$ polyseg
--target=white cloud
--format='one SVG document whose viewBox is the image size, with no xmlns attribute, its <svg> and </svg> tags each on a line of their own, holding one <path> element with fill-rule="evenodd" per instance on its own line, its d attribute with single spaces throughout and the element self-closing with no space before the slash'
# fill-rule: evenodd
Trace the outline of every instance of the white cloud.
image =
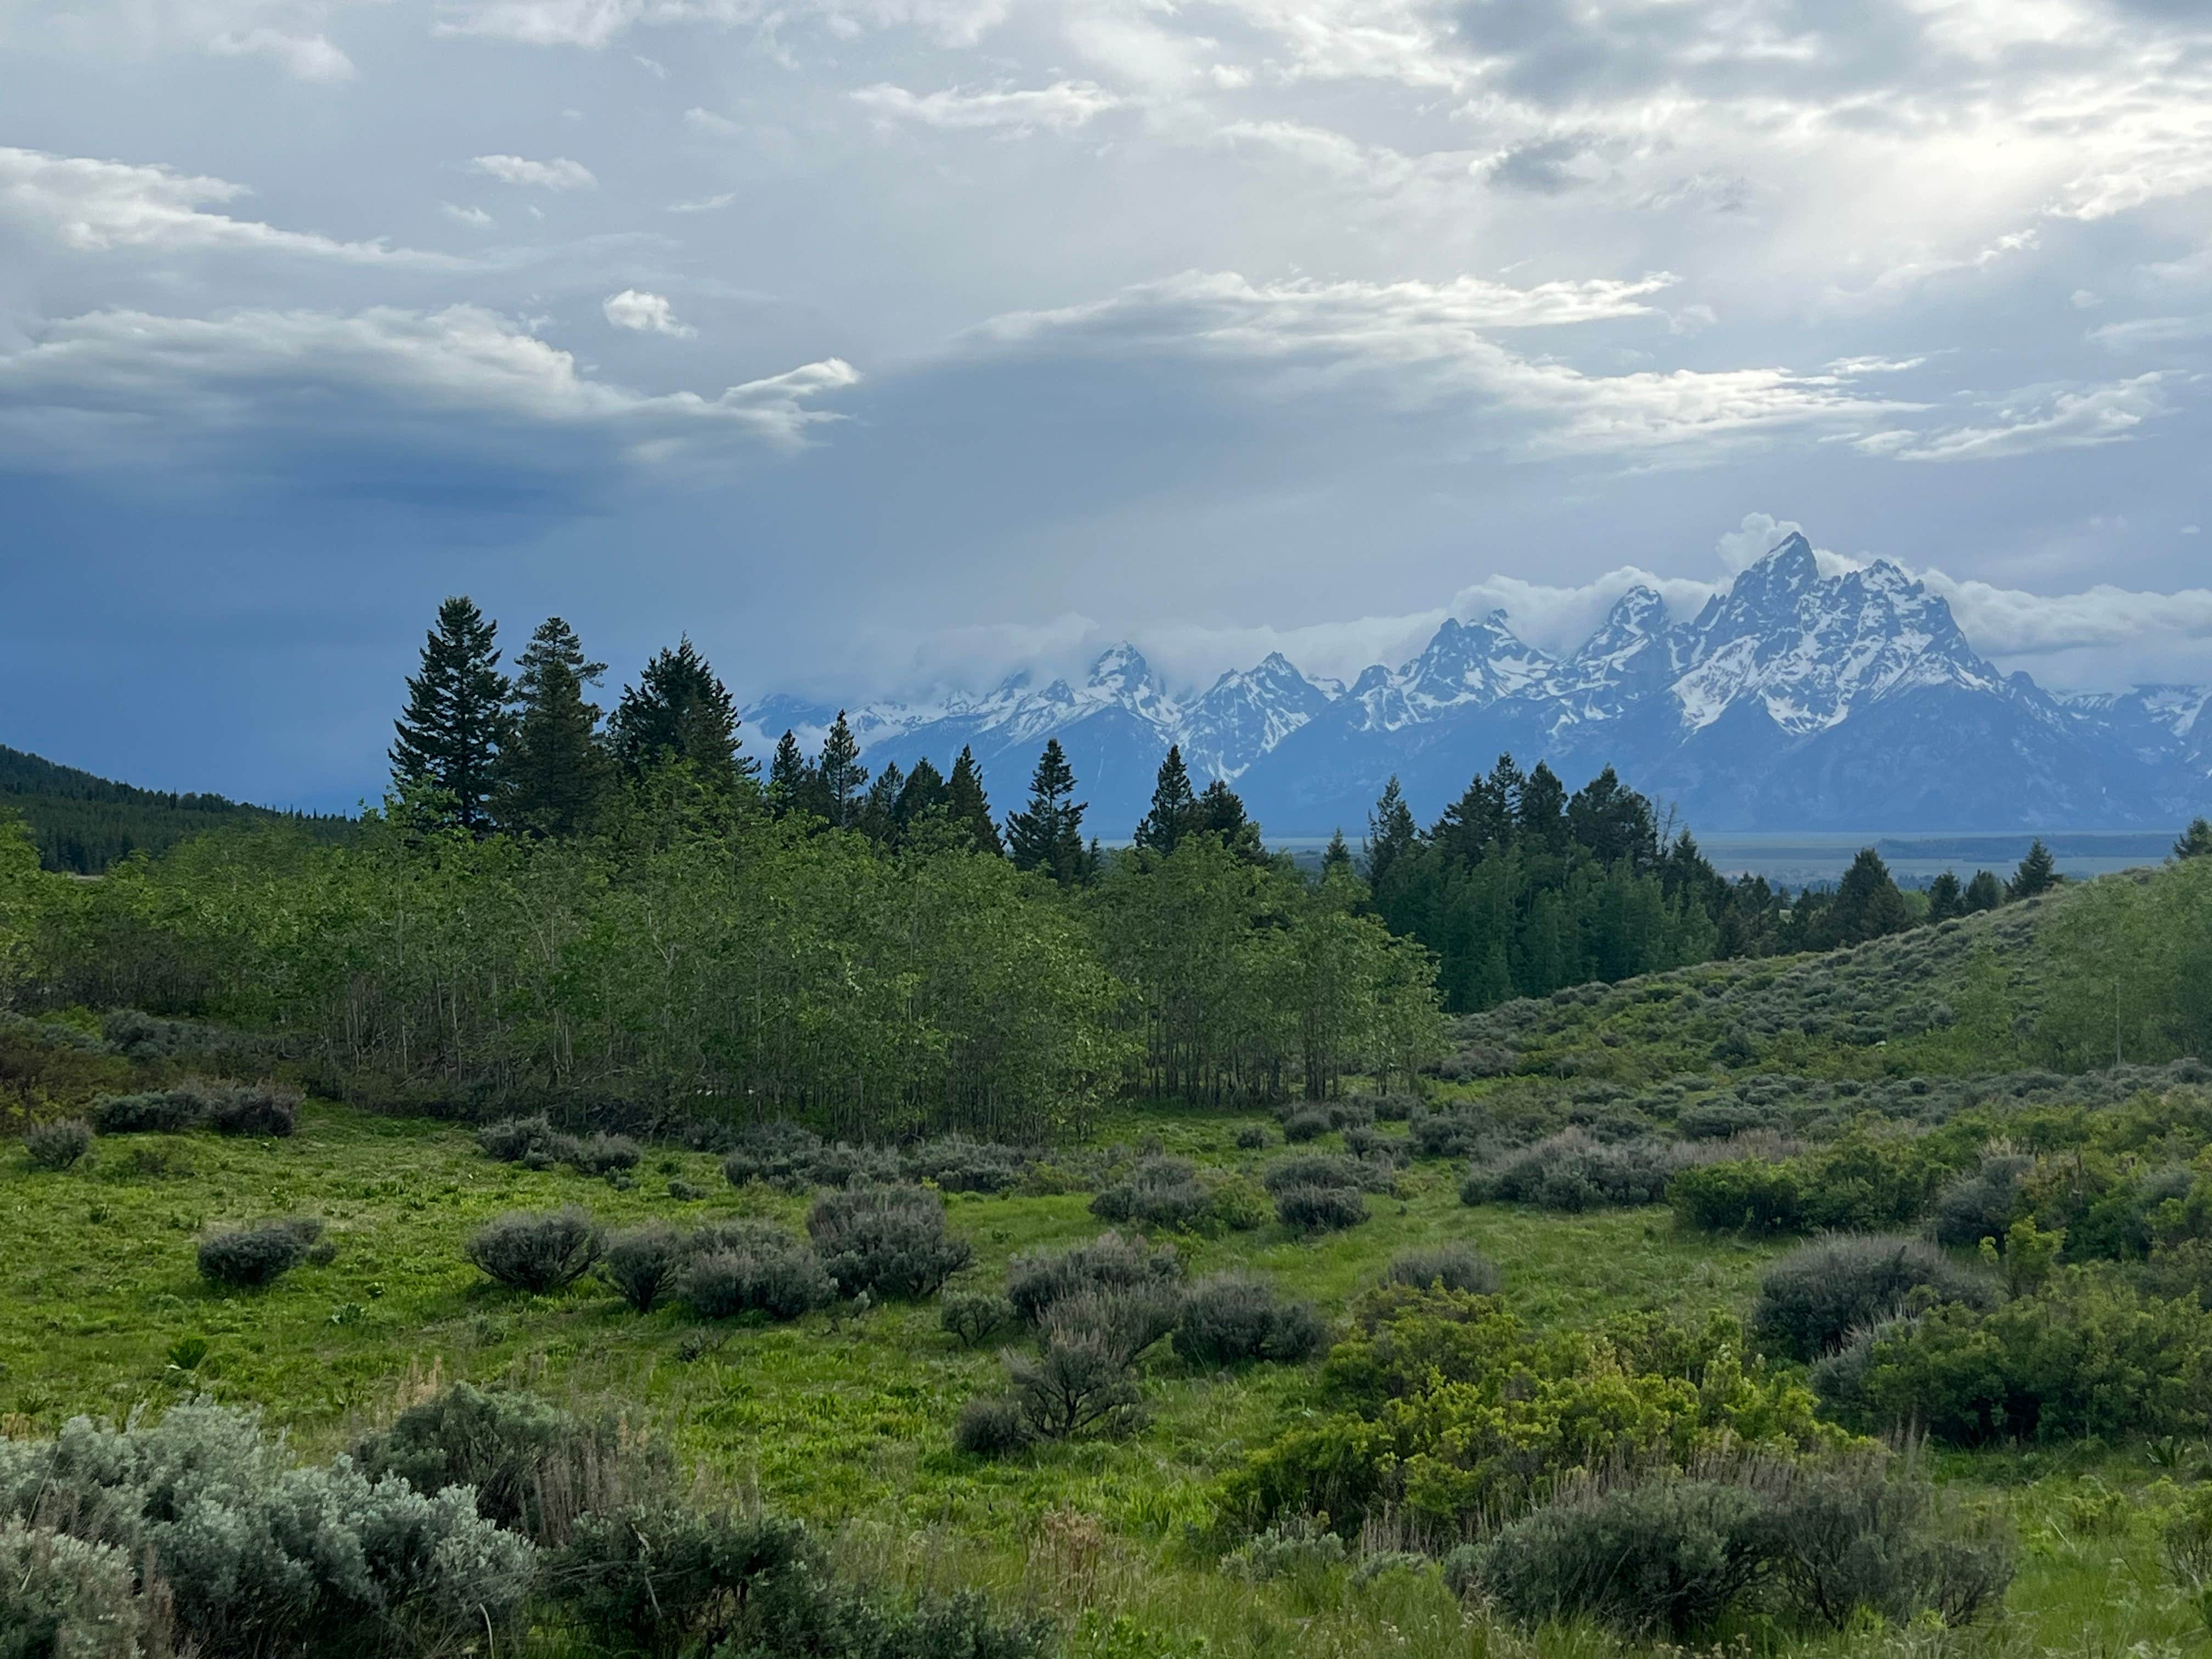
<svg viewBox="0 0 2212 1659">
<path fill-rule="evenodd" d="M 2087 338 L 2113 349 L 2131 349 L 2180 343 L 2212 338 L 2212 314 L 2192 316 L 2172 316 L 2145 318 L 2106 325 L 2088 331 Z"/>
<path fill-rule="evenodd" d="M 737 191 L 728 191 L 699 200 L 672 204 L 665 210 L 671 213 L 689 214 L 716 211 L 726 207 L 736 199 Z"/>
<path fill-rule="evenodd" d="M 318 410 L 318 428 L 411 430 L 428 422 L 458 442 L 489 426 L 562 428 L 592 435 L 614 452 L 651 459 L 736 438 L 795 448 L 814 424 L 838 417 L 809 406 L 812 400 L 855 385 L 860 376 L 841 359 L 828 359 L 706 397 L 689 392 L 650 395 L 590 379 L 569 355 L 502 315 L 461 305 L 431 313 L 383 307 L 352 314 L 299 311 L 242 311 L 204 319 L 110 310 L 41 325 L 24 349 L 0 356 L 0 418 L 18 444 L 85 450 L 84 460 L 121 461 L 140 445 L 185 445 L 252 428 L 291 428 L 303 410 Z"/>
<path fill-rule="evenodd" d="M 2160 387 L 2164 374 L 2154 371 L 2130 380 L 2088 387 L 2030 391 L 1992 408 L 1984 421 L 1925 433 L 1886 431 L 1857 441 L 1859 448 L 1902 460 L 1938 462 L 2007 458 L 2061 450 L 2097 447 L 2130 440 L 2144 422 L 2168 412 L 2169 404 Z"/>
<path fill-rule="evenodd" d="M 1802 533 L 1802 526 L 1794 520 L 1780 520 L 1760 511 L 1745 514 L 1737 530 L 1723 534 L 1717 541 L 1716 550 L 1724 568 L 1732 572 L 1741 572 L 1767 554 L 1793 533 Z"/>
<path fill-rule="evenodd" d="M 441 210 L 447 217 L 475 228 L 489 228 L 495 226 L 495 219 L 486 211 L 474 205 L 464 206 L 450 203 L 441 203 Z"/>
<path fill-rule="evenodd" d="M 1881 374 L 1902 373 L 1922 366 L 1929 361 L 1924 355 L 1902 358 L 1890 358 L 1879 356 L 1865 356 L 1836 359 L 1826 366 L 1829 372 L 1847 378 Z"/>
<path fill-rule="evenodd" d="M 598 181 L 590 170 L 574 161 L 560 157 L 544 162 L 508 155 L 490 155 L 476 156 L 468 166 L 471 172 L 512 185 L 558 191 L 594 187 Z"/>
<path fill-rule="evenodd" d="M 206 204 L 228 203 L 250 193 L 246 186 L 213 177 L 185 175 L 165 167 L 69 157 L 29 149 L 0 148 L 0 222 L 7 222 L 72 252 L 99 252 L 124 249 L 264 251 L 367 263 L 453 264 L 447 256 L 394 249 L 379 242 L 348 242 L 206 210 Z"/>
<path fill-rule="evenodd" d="M 693 131 L 716 137 L 730 137 L 742 131 L 739 124 L 708 109 L 696 106 L 686 110 L 684 118 L 684 125 Z"/>
<path fill-rule="evenodd" d="M 279 64 L 293 78 L 313 82 L 334 82 L 354 79 L 357 70 L 348 55 L 322 34 L 293 34 L 264 26 L 240 32 L 228 32 L 214 36 L 208 49 L 220 56 L 264 56 Z"/>
<path fill-rule="evenodd" d="M 852 98 L 885 120 L 904 120 L 945 130 L 1000 128 L 1065 131 L 1083 127 L 1097 116 L 1121 106 L 1122 100 L 1093 82 L 1062 81 L 1042 88 L 965 91 L 955 88 L 918 94 L 894 85 L 878 84 L 854 91 Z"/>
<path fill-rule="evenodd" d="M 2048 595 L 2000 587 L 1979 580 L 1959 580 L 1936 568 L 1917 573 L 1930 589 L 1944 597 L 1971 642 L 1984 653 L 2001 658 L 2048 655 L 2068 651 L 2101 648 L 2139 648 L 2148 653 L 2179 642 L 2212 641 L 2212 590 L 2199 588 L 2171 592 L 2136 591 L 2104 583 L 2075 593 Z"/>
<path fill-rule="evenodd" d="M 670 301 L 662 295 L 631 289 L 607 297 L 603 303 L 603 312 L 610 325 L 630 331 L 652 332 L 686 338 L 695 337 L 696 330 L 680 322 L 674 317 Z"/>
</svg>

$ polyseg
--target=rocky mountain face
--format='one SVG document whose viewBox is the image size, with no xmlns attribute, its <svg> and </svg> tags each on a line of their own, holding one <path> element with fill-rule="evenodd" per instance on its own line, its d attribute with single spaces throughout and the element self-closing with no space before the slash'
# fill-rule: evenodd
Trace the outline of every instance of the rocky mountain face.
<svg viewBox="0 0 2212 1659">
<path fill-rule="evenodd" d="M 1146 810 L 1159 759 L 1178 742 L 1195 781 L 1230 778 L 1271 835 L 1358 834 L 1387 779 L 1396 775 L 1419 816 L 1431 817 L 1502 752 L 1548 763 L 1573 787 L 1606 764 L 1701 830 L 1911 831 L 2165 827 L 2212 808 L 2212 688 L 2154 685 L 2111 695 L 2057 696 L 1978 656 L 1941 599 L 1887 561 L 1829 577 L 1802 537 L 1793 534 L 1687 621 L 1674 621 L 1656 591 L 1632 588 L 1574 653 L 1559 658 L 1516 637 L 1504 612 L 1443 623 L 1420 655 L 1398 667 L 1370 666 L 1350 687 L 1307 678 L 1279 653 L 1192 696 L 1171 692 L 1132 646 L 1105 652 L 1081 687 L 1017 674 L 988 694 L 874 704 L 849 715 L 868 764 L 949 763 L 963 744 L 973 748 L 1001 811 L 1018 804 L 1039 748 L 1053 735 L 1066 748 L 1102 839 L 1124 839 Z M 752 749 L 765 750 L 787 726 L 813 748 L 836 710 L 776 696 L 745 712 Z"/>
</svg>

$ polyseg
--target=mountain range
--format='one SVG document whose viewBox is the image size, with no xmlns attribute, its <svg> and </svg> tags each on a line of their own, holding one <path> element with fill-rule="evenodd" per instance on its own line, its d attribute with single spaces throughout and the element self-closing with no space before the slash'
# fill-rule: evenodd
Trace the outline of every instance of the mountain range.
<svg viewBox="0 0 2212 1659">
<path fill-rule="evenodd" d="M 1159 761 L 1178 743 L 1194 780 L 1229 779 L 1272 836 L 1357 834 L 1391 775 L 1425 821 L 1507 750 L 1526 767 L 1544 759 L 1573 787 L 1606 765 L 1701 830 L 2034 830 L 2168 827 L 2212 808 L 2212 688 L 2151 684 L 2117 694 L 2057 694 L 1996 668 L 1973 650 L 1942 598 L 1888 561 L 1826 575 L 1805 537 L 1793 533 L 1683 622 L 1650 587 L 1631 588 L 1578 650 L 1557 656 L 1516 637 L 1502 610 L 1468 622 L 1449 618 L 1412 661 L 1369 667 L 1351 684 L 1306 676 L 1279 653 L 1189 696 L 1174 693 L 1126 643 L 1103 653 L 1082 686 L 1018 672 L 988 693 L 876 702 L 848 714 L 867 765 L 931 759 L 942 769 L 969 745 L 1000 810 L 1019 803 L 1043 742 L 1060 739 L 1091 806 L 1085 825 L 1108 842 L 1125 838 L 1146 809 Z M 757 750 L 788 728 L 814 747 L 837 710 L 780 695 L 744 711 Z"/>
</svg>

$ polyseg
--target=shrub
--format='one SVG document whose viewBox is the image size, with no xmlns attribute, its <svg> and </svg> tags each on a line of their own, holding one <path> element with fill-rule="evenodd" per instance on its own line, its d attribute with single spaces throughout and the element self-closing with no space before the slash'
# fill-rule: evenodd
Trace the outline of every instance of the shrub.
<svg viewBox="0 0 2212 1659">
<path fill-rule="evenodd" d="M 1835 1141 L 1785 1160 L 1729 1159 L 1681 1171 L 1669 1186 L 1667 1197 L 1685 1224 L 1708 1231 L 1878 1231 L 1910 1224 L 1922 1214 L 1948 1174 L 1939 1148 L 1926 1139 L 1855 1128 Z"/>
<path fill-rule="evenodd" d="M 638 1313 L 649 1313 L 671 1291 L 685 1261 L 684 1245 L 674 1229 L 657 1221 L 617 1233 L 607 1241 L 599 1270 L 610 1286 Z"/>
<path fill-rule="evenodd" d="M 1785 1357 L 1808 1362 L 1840 1346 L 1850 1334 L 1898 1311 L 1954 1300 L 1985 1307 L 1994 1300 L 1994 1288 L 1984 1277 L 1964 1270 L 1936 1248 L 1917 1239 L 1894 1236 L 1832 1235 L 1797 1249 L 1767 1268 L 1748 1324 L 1751 1336 Z"/>
<path fill-rule="evenodd" d="M 1492 1131 L 1487 1116 L 1475 1110 L 1465 1109 L 1439 1115 L 1416 1109 L 1408 1118 L 1409 1144 L 1415 1154 L 1421 1158 L 1465 1157 L 1472 1155 Z"/>
<path fill-rule="evenodd" d="M 55 1172 L 72 1166 L 88 1152 L 93 1138 L 91 1127 L 82 1120 L 67 1120 L 33 1126 L 22 1137 L 26 1152 L 33 1168 Z"/>
<path fill-rule="evenodd" d="M 778 1320 L 793 1319 L 834 1302 L 838 1289 L 824 1263 L 799 1237 L 771 1224 L 739 1222 L 704 1228 L 689 1243 L 690 1258 L 676 1284 L 676 1294 L 702 1317 L 719 1320 L 756 1310 Z"/>
<path fill-rule="evenodd" d="M 197 1095 L 180 1090 L 166 1090 L 131 1094 L 101 1096 L 94 1103 L 90 1113 L 92 1127 L 101 1135 L 131 1133 L 180 1133 L 198 1125 L 201 1109 Z"/>
<path fill-rule="evenodd" d="M 1142 1159 L 1124 1180 L 1099 1192 L 1090 1205 L 1092 1214 L 1110 1222 L 1194 1230 L 1213 1218 L 1213 1197 L 1200 1182 L 1195 1166 L 1188 1159 L 1162 1156 Z"/>
<path fill-rule="evenodd" d="M 264 1082 L 252 1084 L 237 1083 L 204 1085 L 201 1092 L 200 1120 L 223 1135 L 283 1138 L 294 1134 L 301 1097 L 298 1091 L 274 1083 Z"/>
<path fill-rule="evenodd" d="M 1388 1164 L 1330 1154 L 1310 1152 L 1288 1156 L 1270 1164 L 1262 1174 L 1262 1183 L 1271 1195 L 1278 1196 L 1293 1188 L 1316 1187 L 1348 1188 L 1388 1194 L 1395 1186 L 1395 1170 Z"/>
<path fill-rule="evenodd" d="M 1316 1577 L 1343 1565 L 1349 1553 L 1346 1540 L 1314 1517 L 1301 1516 L 1275 1522 L 1221 1558 L 1218 1566 L 1225 1577 L 1249 1583 L 1266 1583 L 1288 1578 Z"/>
<path fill-rule="evenodd" d="M 980 1396 L 967 1402 L 957 1417 L 952 1438 L 958 1450 L 988 1458 L 1007 1456 L 1027 1448 L 1034 1439 L 1020 1403 L 1011 1397 Z"/>
<path fill-rule="evenodd" d="M 556 1134 L 549 1119 L 543 1114 L 530 1117 L 509 1118 L 481 1127 L 477 1133 L 479 1146 L 487 1156 L 501 1162 L 520 1162 L 533 1151 L 543 1151 L 549 1147 Z"/>
<path fill-rule="evenodd" d="M 1240 1176 L 1219 1181 L 1210 1189 L 1210 1226 L 1230 1231 L 1249 1231 L 1267 1224 L 1273 1217 L 1273 1207 L 1265 1189 Z"/>
<path fill-rule="evenodd" d="M 963 1347 L 974 1348 L 1016 1321 L 1012 1305 L 1004 1297 L 981 1292 L 948 1292 L 941 1301 L 939 1320 L 941 1328 L 956 1338 Z"/>
<path fill-rule="evenodd" d="M 1054 1304 L 1087 1292 L 1127 1289 L 1180 1280 L 1185 1270 L 1182 1257 L 1171 1244 L 1150 1249 L 1143 1241 L 1109 1232 L 1060 1252 L 1017 1255 L 1007 1267 L 1006 1297 L 1024 1324 L 1040 1328 Z"/>
<path fill-rule="evenodd" d="M 1357 1103 L 1370 1109 L 1375 1121 L 1407 1121 L 1421 1105 L 1420 1098 L 1413 1093 L 1396 1092 L 1357 1097 Z"/>
<path fill-rule="evenodd" d="M 1161 1280 L 1115 1288 L 1088 1290 L 1055 1303 L 1047 1312 L 1042 1333 L 1042 1342 L 1094 1342 L 1124 1367 L 1175 1329 L 1183 1307 L 1177 1287 Z"/>
<path fill-rule="evenodd" d="M 573 1206 L 549 1212 L 508 1212 L 476 1231 L 465 1248 L 468 1259 L 489 1277 L 512 1288 L 538 1295 L 563 1287 L 575 1281 L 599 1259 L 602 1239 L 588 1212 Z"/>
<path fill-rule="evenodd" d="M 1609 1144 L 1595 1139 L 1582 1128 L 1570 1128 L 1527 1147 L 1498 1156 L 1472 1170 L 1462 1188 L 1462 1201 L 1470 1205 L 1493 1202 L 1524 1203 L 1571 1213 L 1605 1205 L 1636 1206 L 1661 1202 L 1674 1174 L 1695 1159 L 1693 1152 L 1680 1144 L 1645 1139 Z"/>
<path fill-rule="evenodd" d="M 707 1196 L 706 1192 L 694 1183 L 680 1177 L 671 1177 L 666 1185 L 667 1196 L 673 1201 L 688 1203 L 699 1201 Z"/>
<path fill-rule="evenodd" d="M 1364 1194 L 1354 1187 L 1300 1186 L 1285 1188 L 1276 1194 L 1277 1218 L 1288 1228 L 1308 1233 L 1345 1229 L 1364 1222 L 1368 1216 Z"/>
<path fill-rule="evenodd" d="M 1283 1131 L 1285 1140 L 1293 1143 L 1310 1142 L 1329 1132 L 1333 1126 L 1326 1108 L 1315 1104 L 1300 1105 L 1283 1117 Z"/>
<path fill-rule="evenodd" d="M 1392 1260 L 1384 1273 L 1384 1282 L 1425 1288 L 1435 1286 L 1478 1296 L 1493 1295 L 1501 1288 L 1502 1277 L 1497 1267 L 1472 1245 L 1454 1242 L 1419 1248 L 1401 1253 Z"/>
<path fill-rule="evenodd" d="M 842 1294 L 851 1296 L 865 1290 L 880 1297 L 908 1298 L 931 1296 L 973 1258 L 969 1240 L 947 1234 L 943 1200 L 935 1194 L 914 1187 L 874 1187 L 825 1194 L 817 1200 L 808 1215 L 807 1230 L 824 1265 Z"/>
<path fill-rule="evenodd" d="M 245 1228 L 218 1233 L 202 1242 L 198 1249 L 198 1271 L 210 1282 L 234 1287 L 250 1288 L 269 1285 L 307 1260 L 323 1229 L 320 1221 L 295 1218 L 264 1222 Z"/>
<path fill-rule="evenodd" d="M 1254 1122 L 1240 1126 L 1235 1133 L 1234 1143 L 1238 1149 L 1249 1151 L 1263 1149 L 1270 1144 L 1268 1131 L 1264 1124 Z"/>
<path fill-rule="evenodd" d="M 1960 1626 L 1999 1605 L 2014 1571 L 2013 1551 L 2001 1533 L 1966 1522 L 1923 1480 L 1887 1472 L 1877 1454 L 1851 1457 L 1834 1466 L 1791 1470 L 1778 1478 L 1772 1505 L 1775 1565 L 1787 1604 L 1799 1620 L 1844 1631 L 1865 1608 L 1901 1626 L 1922 1611 L 1932 1612 L 1946 1626 Z"/>
<path fill-rule="evenodd" d="M 585 1173 L 599 1176 L 632 1170 L 641 1161 L 641 1150 L 636 1141 L 627 1136 L 600 1133 L 577 1145 L 568 1161 Z"/>
<path fill-rule="evenodd" d="M 1008 1373 L 1013 1398 L 1029 1433 L 1038 1438 L 1058 1439 L 1090 1431 L 1117 1431 L 1134 1424 L 1142 1398 L 1124 1360 L 1103 1335 L 1048 1333 L 1036 1355 L 1009 1355 Z"/>
<path fill-rule="evenodd" d="M 2026 1210 L 2021 1181 L 2033 1167 L 2033 1158 L 2008 1153 L 1987 1156 L 1977 1170 L 1947 1185 L 1936 1196 L 1930 1218 L 1930 1231 L 1936 1242 L 1946 1246 L 1972 1248 L 1986 1237 L 2002 1241 L 2011 1225 Z"/>
<path fill-rule="evenodd" d="M 1310 1358 L 1321 1348 L 1327 1331 L 1321 1317 L 1310 1304 L 1282 1303 L 1271 1284 L 1255 1279 L 1224 1274 L 1200 1281 L 1184 1297 L 1173 1340 L 1174 1351 L 1188 1363 L 1216 1366 L 1255 1359 L 1295 1363 Z"/>
<path fill-rule="evenodd" d="M 548 1565 L 564 1607 L 595 1640 L 595 1651 L 657 1656 L 708 1650 L 726 1633 L 738 1610 L 760 1596 L 768 1582 L 786 1575 L 811 1577 L 815 1552 L 802 1526 L 773 1518 L 740 1519 L 726 1512 L 704 1512 L 668 1504 L 641 1505 L 580 1517 L 571 1539 Z"/>
<path fill-rule="evenodd" d="M 906 1161 L 915 1178 L 931 1181 L 943 1191 L 997 1194 L 1010 1191 L 1020 1182 L 1030 1160 L 1027 1155 L 1013 1147 L 952 1135 L 921 1144 Z"/>
<path fill-rule="evenodd" d="M 0 1652 L 11 1659 L 139 1659 L 144 1619 L 136 1595 L 132 1564 L 125 1551 L 9 1517 L 0 1521 Z"/>
</svg>

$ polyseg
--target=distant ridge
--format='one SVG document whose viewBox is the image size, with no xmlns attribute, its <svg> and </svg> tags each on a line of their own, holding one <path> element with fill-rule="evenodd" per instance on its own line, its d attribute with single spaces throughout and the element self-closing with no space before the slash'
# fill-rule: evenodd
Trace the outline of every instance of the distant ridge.
<svg viewBox="0 0 2212 1659">
<path fill-rule="evenodd" d="M 1146 809 L 1157 766 L 1171 742 L 1181 744 L 1195 779 L 1229 778 L 1272 836 L 1356 831 L 1389 777 L 1397 775 L 1418 814 L 1431 817 L 1504 750 L 1528 766 L 1546 759 L 1573 785 L 1607 764 L 1705 831 L 1883 829 L 1907 832 L 2171 828 L 2212 808 L 2212 688 L 2159 685 L 2098 696 L 2057 696 L 1979 656 L 1941 598 L 1890 561 L 1825 576 L 1806 538 L 1792 533 L 1688 619 L 1674 620 L 1658 592 L 1641 586 L 1623 595 L 1589 640 L 1562 658 L 1518 639 L 1504 611 L 1443 623 L 1421 654 L 1399 666 L 1370 665 L 1349 688 L 1307 677 L 1279 653 L 1192 694 L 1173 692 L 1127 643 L 1102 653 L 1083 686 L 1019 672 L 981 696 L 951 691 L 853 709 L 851 724 L 869 765 L 948 760 L 972 746 L 1000 810 L 1018 803 L 1040 746 L 1058 736 L 1091 805 L 1085 825 L 1109 841 L 1126 836 Z M 788 726 L 815 743 L 834 708 L 779 696 L 745 711 L 754 745 L 763 750 Z"/>
<path fill-rule="evenodd" d="M 87 875 L 100 873 L 133 852 L 159 853 L 191 836 L 224 825 L 291 822 L 301 823 L 319 836 L 336 837 L 349 832 L 352 821 L 343 817 L 290 813 L 234 802 L 216 793 L 157 792 L 117 781 L 0 744 L 0 812 L 14 811 L 29 825 L 45 868 Z"/>
</svg>

